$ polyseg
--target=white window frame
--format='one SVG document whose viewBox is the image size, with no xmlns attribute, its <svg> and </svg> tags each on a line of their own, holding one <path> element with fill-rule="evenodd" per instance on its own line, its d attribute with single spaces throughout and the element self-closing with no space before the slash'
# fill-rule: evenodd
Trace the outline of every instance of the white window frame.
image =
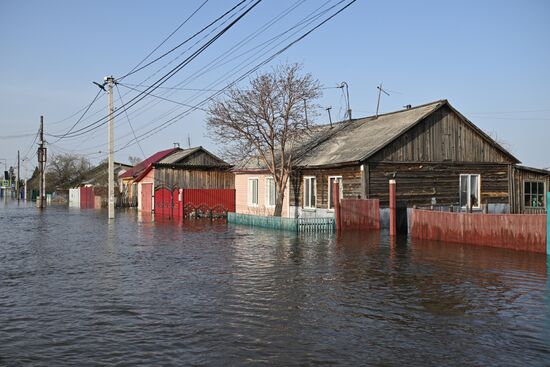
<svg viewBox="0 0 550 367">
<path fill-rule="evenodd" d="M 269 208 L 272 208 L 276 206 L 277 197 L 277 193 L 274 178 L 271 176 L 265 178 L 265 206 Z M 272 204 L 269 203 L 269 181 L 273 181 L 274 195 L 274 203 Z"/>
<path fill-rule="evenodd" d="M 252 177 L 248 178 L 248 206 L 254 207 L 258 207 L 259 205 L 259 178 L 257 177 Z M 253 187 L 252 182 L 256 180 L 256 203 L 253 202 Z"/>
<path fill-rule="evenodd" d="M 547 191 L 545 182 L 541 180 L 531 179 L 525 179 L 524 178 L 523 183 L 522 192 L 523 190 L 522 202 L 525 208 L 534 209 L 546 209 L 547 204 L 546 201 L 546 193 Z M 537 185 L 541 183 L 543 184 L 543 194 L 542 192 L 543 200 L 543 206 L 531 206 L 533 205 L 526 206 L 525 203 L 525 195 L 527 195 L 525 191 L 525 183 L 537 183 Z M 528 194 L 532 197 L 531 198 L 530 202 L 532 203 L 532 199 L 533 193 Z M 537 194 L 538 196 L 538 191 Z"/>
<path fill-rule="evenodd" d="M 316 185 L 317 187 L 317 181 L 315 176 L 304 176 L 303 179 L 304 186 L 303 195 L 303 205 L 304 209 L 315 209 L 316 207 L 317 195 Z M 310 196 L 307 201 L 306 199 L 306 189 L 307 181 L 309 181 L 310 183 Z M 315 199 L 315 201 L 312 206 L 311 204 L 312 198 L 311 194 L 312 192 Z M 311 184 L 311 180 L 315 180 L 313 182 L 313 188 L 311 188 Z M 309 201 L 309 205 L 305 204 Z"/>
<path fill-rule="evenodd" d="M 479 174 L 460 174 L 459 177 L 459 199 L 460 201 L 461 191 L 461 187 L 462 177 L 467 175 L 468 179 L 467 178 L 468 185 L 467 202 L 465 203 L 460 202 L 461 207 L 464 208 L 480 209 L 481 207 L 481 175 Z M 477 188 L 476 188 L 478 195 L 478 202 L 476 206 L 470 206 L 471 194 L 471 184 L 470 186 L 471 179 L 469 179 L 473 176 L 477 176 Z"/>
<path fill-rule="evenodd" d="M 330 210 L 334 210 L 334 207 L 330 207 L 331 197 L 332 199 L 332 193 L 333 191 L 331 185 L 331 179 L 339 179 L 340 184 L 339 186 L 340 200 L 343 196 L 343 180 L 341 175 L 339 176 L 328 176 L 328 184 L 327 182 L 328 188 L 327 205 L 327 209 Z"/>
</svg>

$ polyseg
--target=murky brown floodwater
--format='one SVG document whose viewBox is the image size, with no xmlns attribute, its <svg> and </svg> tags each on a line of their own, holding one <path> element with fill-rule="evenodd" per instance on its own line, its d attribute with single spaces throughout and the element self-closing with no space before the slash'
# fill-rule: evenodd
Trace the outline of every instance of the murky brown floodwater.
<svg viewBox="0 0 550 367">
<path fill-rule="evenodd" d="M 83 211 L 51 206 L 41 213 L 32 207 L 6 202 L 0 204 L 0 366 L 120 365 L 327 365 L 550 366 L 550 298 L 546 256 L 498 249 L 415 241 L 392 244 L 384 232 L 297 236 L 266 230 L 200 221 L 177 223 L 166 221 L 151 222 L 132 211 L 119 212 L 116 221 L 108 225 L 105 211 Z"/>
</svg>

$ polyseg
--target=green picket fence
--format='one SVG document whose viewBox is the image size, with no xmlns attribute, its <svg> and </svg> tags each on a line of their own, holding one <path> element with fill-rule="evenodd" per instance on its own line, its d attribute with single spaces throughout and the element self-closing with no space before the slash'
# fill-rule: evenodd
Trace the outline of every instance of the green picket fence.
<svg viewBox="0 0 550 367">
<path fill-rule="evenodd" d="M 261 216 L 237 213 L 228 213 L 227 219 L 229 223 L 239 224 L 279 230 L 297 232 L 333 232 L 335 228 L 335 222 L 334 218 L 288 218 L 265 216 Z"/>
</svg>

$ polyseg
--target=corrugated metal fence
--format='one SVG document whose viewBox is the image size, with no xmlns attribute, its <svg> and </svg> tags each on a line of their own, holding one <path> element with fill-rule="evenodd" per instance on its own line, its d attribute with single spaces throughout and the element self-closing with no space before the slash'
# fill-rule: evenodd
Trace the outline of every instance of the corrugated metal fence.
<svg viewBox="0 0 550 367">
<path fill-rule="evenodd" d="M 414 238 L 464 243 L 543 253 L 546 253 L 546 226 L 547 216 L 539 214 L 482 214 L 441 212 L 413 209 L 411 221 L 411 231 Z"/>
<path fill-rule="evenodd" d="M 341 228 L 342 230 L 363 229 L 380 229 L 380 220 L 379 199 L 342 199 L 340 202 Z"/>
</svg>

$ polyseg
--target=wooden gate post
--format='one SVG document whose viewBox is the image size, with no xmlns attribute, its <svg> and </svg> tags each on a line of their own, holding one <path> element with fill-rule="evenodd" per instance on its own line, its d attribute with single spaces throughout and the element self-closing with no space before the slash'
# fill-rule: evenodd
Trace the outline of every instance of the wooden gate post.
<svg viewBox="0 0 550 367">
<path fill-rule="evenodd" d="M 393 178 L 389 182 L 389 193 L 390 225 L 390 236 L 396 236 L 396 182 Z"/>
<path fill-rule="evenodd" d="M 336 229 L 337 231 L 341 230 L 341 209 L 340 200 L 339 193 L 340 195 L 339 182 L 338 183 L 335 179 L 332 190 L 333 188 L 332 196 L 333 194 L 334 204 L 335 215 Z"/>
</svg>

